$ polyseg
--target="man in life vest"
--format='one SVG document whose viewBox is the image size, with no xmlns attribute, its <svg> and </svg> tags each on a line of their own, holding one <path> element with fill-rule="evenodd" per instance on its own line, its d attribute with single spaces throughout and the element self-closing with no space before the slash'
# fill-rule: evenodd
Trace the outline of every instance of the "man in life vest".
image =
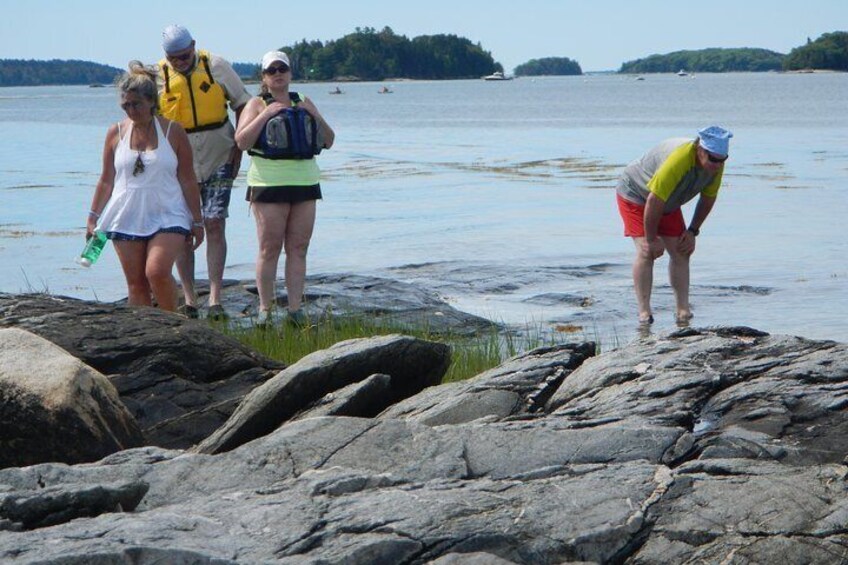
<svg viewBox="0 0 848 565">
<path fill-rule="evenodd" d="M 208 277 L 209 281 L 208 316 L 213 319 L 222 319 L 227 316 L 220 302 L 227 251 L 225 229 L 232 186 L 240 166 L 242 154 L 234 142 L 234 125 L 229 121 L 227 103 L 238 120 L 242 110 L 251 97 L 229 62 L 207 51 L 196 49 L 194 40 L 186 28 L 178 25 L 170 25 L 162 32 L 165 57 L 159 63 L 159 112 L 167 118 L 179 122 L 187 132 L 192 149 L 194 170 L 200 185 L 206 234 Z M 184 253 L 176 262 L 185 298 L 185 315 L 198 318 L 194 280 L 194 253 L 188 244 Z"/>
</svg>

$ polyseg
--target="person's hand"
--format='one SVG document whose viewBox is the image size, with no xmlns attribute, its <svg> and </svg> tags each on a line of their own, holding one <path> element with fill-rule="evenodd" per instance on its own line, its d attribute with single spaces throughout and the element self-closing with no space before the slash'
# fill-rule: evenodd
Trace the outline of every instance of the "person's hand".
<svg viewBox="0 0 848 565">
<path fill-rule="evenodd" d="M 86 226 L 86 241 L 91 238 L 94 234 L 95 229 L 97 222 L 97 218 L 90 214 L 89 214 L 87 219 Z"/>
<path fill-rule="evenodd" d="M 284 110 L 287 106 L 280 102 L 275 100 L 266 106 L 263 112 L 267 120 Z"/>
<path fill-rule="evenodd" d="M 696 245 L 696 237 L 691 231 L 685 230 L 679 238 L 678 243 L 678 248 L 680 252 L 684 255 L 691 255 L 694 253 Z"/>
<path fill-rule="evenodd" d="M 317 108 L 312 101 L 308 98 L 304 98 L 300 103 L 299 101 L 298 107 L 305 109 L 308 113 L 314 117 L 317 117 L 319 114 Z"/>
<path fill-rule="evenodd" d="M 656 238 L 650 241 L 647 237 L 642 239 L 641 244 L 640 253 L 645 259 L 654 260 L 662 256 L 665 250 L 664 246 L 660 238 Z"/>
<path fill-rule="evenodd" d="M 232 178 L 235 179 L 239 172 L 242 159 L 243 152 L 239 149 L 237 145 L 234 145 L 231 151 L 230 161 L 232 168 Z"/>
<path fill-rule="evenodd" d="M 195 250 L 201 245 L 204 239 L 205 231 L 203 226 L 193 225 L 190 238 L 193 240 L 192 245 L 192 249 Z"/>
</svg>

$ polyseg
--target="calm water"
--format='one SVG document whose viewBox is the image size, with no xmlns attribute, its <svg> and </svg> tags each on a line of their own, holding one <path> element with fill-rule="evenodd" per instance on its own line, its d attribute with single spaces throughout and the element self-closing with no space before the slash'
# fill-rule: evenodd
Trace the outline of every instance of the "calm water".
<svg viewBox="0 0 848 565">
<path fill-rule="evenodd" d="M 319 158 L 324 174 L 322 203 L 310 255 L 309 272 L 375 274 L 424 283 L 461 309 L 514 324 L 577 325 L 607 341 L 625 341 L 634 335 L 635 304 L 630 283 L 631 241 L 622 237 L 612 186 L 623 165 L 663 138 L 691 134 L 704 125 L 717 122 L 735 131 L 722 194 L 703 230 L 693 262 L 693 301 L 697 325 L 744 324 L 772 332 L 848 341 L 848 274 L 844 226 L 848 172 L 848 74 L 767 74 L 720 75 L 631 77 L 605 76 L 522 79 L 500 83 L 469 81 L 392 83 L 393 94 L 379 95 L 377 83 L 342 84 L 345 95 L 328 95 L 335 84 L 309 84 L 297 88 L 313 99 L 337 131 L 336 147 Z M 105 128 L 121 117 L 113 88 L 41 87 L 0 89 L 1 291 L 42 290 L 89 299 L 114 300 L 125 296 L 124 280 L 112 249 L 89 271 L 72 263 L 82 246 L 85 217 L 99 171 Z M 230 208 L 228 278 L 252 278 L 256 249 L 254 225 L 244 201 L 243 171 Z M 657 331 L 671 329 L 672 302 L 662 259 L 656 271 Z M 589 298 L 590 307 L 568 305 L 572 296 Z M 205 263 L 199 254 L 198 277 L 205 278 Z"/>
</svg>

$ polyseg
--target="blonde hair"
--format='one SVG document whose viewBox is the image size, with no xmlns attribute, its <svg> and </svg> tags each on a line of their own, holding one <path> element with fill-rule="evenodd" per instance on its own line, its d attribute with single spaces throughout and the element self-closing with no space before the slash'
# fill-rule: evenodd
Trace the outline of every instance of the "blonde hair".
<svg viewBox="0 0 848 565">
<path fill-rule="evenodd" d="M 128 93 L 133 93 L 146 99 L 152 103 L 154 113 L 158 108 L 158 93 L 156 79 L 158 74 L 156 68 L 152 66 L 147 66 L 137 60 L 133 60 L 128 63 L 128 71 L 119 76 L 116 82 L 116 86 L 122 96 Z"/>
</svg>

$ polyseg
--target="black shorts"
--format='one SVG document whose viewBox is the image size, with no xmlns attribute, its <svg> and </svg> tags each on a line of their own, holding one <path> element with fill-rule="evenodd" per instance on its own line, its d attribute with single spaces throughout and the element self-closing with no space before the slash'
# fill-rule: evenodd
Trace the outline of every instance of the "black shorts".
<svg viewBox="0 0 848 565">
<path fill-rule="evenodd" d="M 275 203 L 296 203 L 313 200 L 322 199 L 320 184 L 306 186 L 281 186 L 261 187 L 249 186 L 246 195 L 246 200 L 250 202 Z"/>
</svg>

